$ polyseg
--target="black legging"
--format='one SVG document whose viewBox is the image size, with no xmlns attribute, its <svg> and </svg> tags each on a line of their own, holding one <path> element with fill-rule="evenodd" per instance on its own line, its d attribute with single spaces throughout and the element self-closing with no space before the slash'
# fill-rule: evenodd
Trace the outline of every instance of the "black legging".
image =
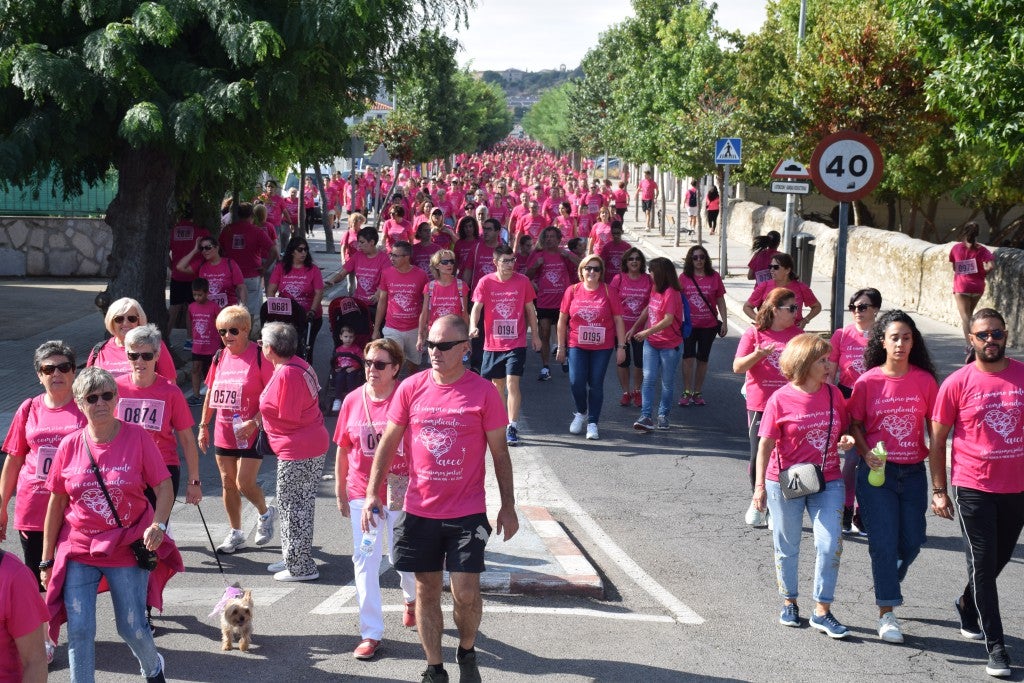
<svg viewBox="0 0 1024 683">
<path fill-rule="evenodd" d="M 759 428 L 764 411 L 747 411 L 749 424 L 748 435 L 750 443 L 750 456 L 749 475 L 751 491 L 754 491 L 756 476 L 756 462 L 760 438 L 758 435 Z"/>
</svg>

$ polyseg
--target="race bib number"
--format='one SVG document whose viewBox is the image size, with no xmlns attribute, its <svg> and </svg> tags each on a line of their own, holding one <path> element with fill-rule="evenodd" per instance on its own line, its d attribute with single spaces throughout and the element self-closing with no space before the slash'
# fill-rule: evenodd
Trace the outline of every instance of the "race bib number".
<svg viewBox="0 0 1024 683">
<path fill-rule="evenodd" d="M 493 324 L 493 337 L 496 339 L 518 339 L 518 320 L 495 320 Z"/>
<path fill-rule="evenodd" d="M 965 260 L 958 260 L 954 262 L 955 273 L 959 275 L 966 275 L 978 273 L 977 263 L 975 259 L 967 259 Z"/>
<path fill-rule="evenodd" d="M 40 446 L 37 451 L 35 478 L 41 481 L 46 480 L 56 453 L 58 448 L 50 446 Z"/>
<path fill-rule="evenodd" d="M 215 382 L 213 389 L 210 392 L 210 408 L 238 411 L 241 407 L 242 391 L 242 386 L 240 382 Z"/>
<path fill-rule="evenodd" d="M 176 241 L 193 241 L 193 228 L 188 226 L 182 226 L 174 228 L 174 235 L 173 239 Z"/>
<path fill-rule="evenodd" d="M 292 299 L 285 297 L 267 297 L 267 309 L 268 313 L 273 315 L 292 316 Z"/>
<path fill-rule="evenodd" d="M 763 269 L 755 272 L 755 282 L 759 284 L 768 280 L 772 279 L 771 270 L 769 269 Z"/>
<path fill-rule="evenodd" d="M 240 234 L 236 234 L 232 236 L 232 249 L 237 250 L 244 250 L 246 245 L 245 239 L 244 235 Z"/>
<path fill-rule="evenodd" d="M 119 418 L 126 422 L 137 424 L 150 431 L 158 431 L 162 428 L 165 406 L 165 401 L 154 399 L 121 398 L 118 403 L 117 413 Z"/>
<path fill-rule="evenodd" d="M 226 292 L 220 292 L 218 293 L 210 293 L 209 297 L 211 301 L 215 302 L 219 307 L 223 308 L 227 307 L 228 303 L 228 298 Z"/>
<path fill-rule="evenodd" d="M 605 342 L 606 329 L 601 326 L 582 326 L 578 328 L 578 341 L 580 345 L 603 345 Z"/>
<path fill-rule="evenodd" d="M 378 432 L 370 425 L 363 424 L 360 428 L 360 445 L 364 457 L 373 458 L 375 455 L 375 450 L 382 436 L 382 432 Z"/>
</svg>

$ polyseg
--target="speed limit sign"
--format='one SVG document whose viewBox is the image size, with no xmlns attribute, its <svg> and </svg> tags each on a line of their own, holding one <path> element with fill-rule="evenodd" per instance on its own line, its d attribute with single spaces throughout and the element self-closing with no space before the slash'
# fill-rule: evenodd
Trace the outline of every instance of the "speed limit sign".
<svg viewBox="0 0 1024 683">
<path fill-rule="evenodd" d="M 827 137 L 820 142 L 813 153 L 809 170 L 817 188 L 825 196 L 839 202 L 854 201 L 867 195 L 876 187 L 881 178 L 883 167 L 881 151 L 875 142 L 864 134 L 850 130 L 841 130 Z"/>
</svg>

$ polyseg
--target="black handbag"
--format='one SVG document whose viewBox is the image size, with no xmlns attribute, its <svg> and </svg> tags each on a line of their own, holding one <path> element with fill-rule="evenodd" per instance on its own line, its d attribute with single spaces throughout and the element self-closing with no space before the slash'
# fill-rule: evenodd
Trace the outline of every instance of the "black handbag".
<svg viewBox="0 0 1024 683">
<path fill-rule="evenodd" d="M 823 490 L 826 484 L 823 473 L 830 441 L 834 415 L 832 387 L 826 383 L 829 395 L 829 426 L 823 449 L 821 466 L 811 463 L 804 463 L 790 467 L 784 470 L 781 467 L 781 457 L 777 456 L 780 464 L 779 481 L 783 495 L 787 499 L 793 499 L 817 493 Z"/>
</svg>

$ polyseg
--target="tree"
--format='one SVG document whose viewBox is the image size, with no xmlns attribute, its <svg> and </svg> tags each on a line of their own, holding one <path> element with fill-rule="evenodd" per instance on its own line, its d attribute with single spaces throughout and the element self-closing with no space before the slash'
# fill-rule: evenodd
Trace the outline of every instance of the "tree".
<svg viewBox="0 0 1024 683">
<path fill-rule="evenodd" d="M 572 126 L 570 114 L 570 98 L 577 85 L 571 81 L 544 92 L 539 99 L 524 116 L 522 123 L 524 131 L 533 138 L 550 149 L 565 152 L 579 145 L 579 139 Z"/>
<path fill-rule="evenodd" d="M 261 168 L 282 167 L 289 154 L 309 150 L 308 137 L 335 134 L 345 116 L 361 112 L 378 87 L 379 78 L 421 27 L 464 22 L 468 0 L 378 0 L 371 6 L 363 0 L 297 0 L 286 3 L 227 0 L 114 1 L 28 0 L 4 3 L 0 47 L 0 180 L 29 187 L 54 173 L 65 194 L 102 177 L 112 165 L 119 173 L 119 190 L 106 215 L 114 236 L 109 295 L 139 298 L 151 319 L 164 323 L 164 269 L 174 198 L 200 185 L 215 193 L 226 187 L 245 187 Z"/>
</svg>

